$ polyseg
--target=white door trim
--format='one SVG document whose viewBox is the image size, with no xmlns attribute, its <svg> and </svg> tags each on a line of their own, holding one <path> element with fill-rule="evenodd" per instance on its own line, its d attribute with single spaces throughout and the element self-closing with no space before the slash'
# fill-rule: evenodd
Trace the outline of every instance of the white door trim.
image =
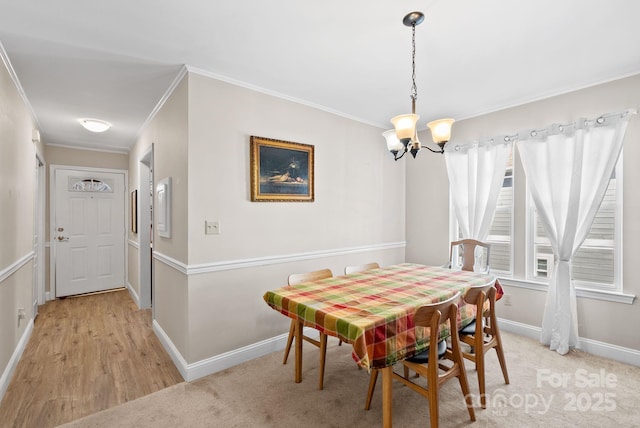
<svg viewBox="0 0 640 428">
<path fill-rule="evenodd" d="M 46 196 L 45 163 L 40 155 L 36 152 L 36 160 L 38 164 L 35 171 L 34 214 L 34 233 L 37 238 L 37 242 L 34 242 L 34 253 L 38 262 L 34 269 L 34 296 L 32 296 L 34 307 L 34 319 L 37 312 L 37 306 L 45 303 L 45 240 L 45 206 Z"/>
<path fill-rule="evenodd" d="M 123 239 L 123 247 L 125 276 L 128 271 L 128 266 L 127 247 L 126 231 L 128 231 L 128 216 L 126 213 L 130 213 L 130 207 L 128 193 L 128 170 L 113 169 L 63 165 L 55 165 L 51 164 L 49 169 L 50 205 L 49 213 L 50 231 L 49 240 L 53 243 L 55 232 L 55 202 L 56 174 L 57 170 L 69 170 L 98 173 L 107 173 L 124 174 L 124 200 L 125 212 L 123 224 L 125 235 L 125 239 Z M 55 300 L 56 292 L 56 245 L 50 245 L 50 298 Z"/>
<path fill-rule="evenodd" d="M 139 304 L 140 308 L 147 308 L 152 307 L 152 280 L 151 267 L 152 253 L 150 232 L 151 228 L 150 208 L 153 202 L 150 192 L 154 187 L 150 183 L 150 179 L 153 183 L 153 145 L 143 154 L 138 163 L 139 179 L 138 187 L 139 187 L 138 219 L 139 223 L 138 238 L 138 270 Z"/>
</svg>

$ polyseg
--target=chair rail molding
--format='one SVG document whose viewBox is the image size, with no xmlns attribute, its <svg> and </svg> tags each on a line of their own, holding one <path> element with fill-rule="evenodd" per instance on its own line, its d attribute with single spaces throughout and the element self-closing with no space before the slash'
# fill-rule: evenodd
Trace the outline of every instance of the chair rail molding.
<svg viewBox="0 0 640 428">
<path fill-rule="evenodd" d="M 5 281 L 5 280 L 16 272 L 26 264 L 33 259 L 35 255 L 35 251 L 31 251 L 21 258 L 4 269 L 0 270 L 0 284 Z"/>
<path fill-rule="evenodd" d="M 186 275 L 191 275 L 261 266 L 293 262 L 298 261 L 337 256 L 363 252 L 386 250 L 406 247 L 406 241 L 398 242 L 378 244 L 367 246 L 358 246 L 308 252 L 269 256 L 246 259 L 231 260 L 201 264 L 188 265 L 156 251 L 154 251 L 154 259 L 173 268 Z"/>
</svg>

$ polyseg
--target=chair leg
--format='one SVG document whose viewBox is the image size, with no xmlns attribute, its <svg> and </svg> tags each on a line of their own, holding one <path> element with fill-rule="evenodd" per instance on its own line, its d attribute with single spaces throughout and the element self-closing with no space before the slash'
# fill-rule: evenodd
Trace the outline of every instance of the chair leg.
<svg viewBox="0 0 640 428">
<path fill-rule="evenodd" d="M 439 423 L 439 412 L 438 389 L 437 380 L 433 384 L 428 385 L 428 395 L 430 422 L 430 427 L 437 428 Z"/>
<path fill-rule="evenodd" d="M 323 333 L 320 333 L 320 358 L 319 389 L 322 390 L 323 388 L 323 383 L 325 364 L 326 357 L 327 339 L 327 335 Z"/>
<path fill-rule="evenodd" d="M 460 353 L 458 357 L 454 359 L 454 364 L 458 365 L 459 369 L 458 378 L 460 385 L 467 407 L 471 422 L 476 420 L 474 409 L 473 406 L 472 396 L 471 396 L 468 382 L 467 373 L 465 368 L 464 359 Z M 476 354 L 476 362 L 477 360 L 477 356 L 480 354 Z M 480 376 L 480 371 L 478 371 L 478 376 Z"/>
<path fill-rule="evenodd" d="M 369 410 L 371 404 L 373 392 L 374 392 L 378 375 L 378 370 L 376 369 L 371 369 L 370 381 L 369 384 L 366 402 L 365 406 L 365 410 Z"/>
<path fill-rule="evenodd" d="M 506 384 L 509 384 L 509 379 L 506 364 L 506 362 L 503 350 L 501 341 L 498 339 L 498 344 L 495 348 L 497 353 L 504 379 Z"/>
<path fill-rule="evenodd" d="M 497 352 L 499 361 L 503 375 L 506 384 L 509 384 L 509 380 L 507 371 L 506 362 L 503 349 L 501 337 L 495 312 L 492 307 L 491 315 L 489 320 L 492 331 L 492 334 L 496 343 L 495 347 Z"/>
<path fill-rule="evenodd" d="M 461 369 L 460 375 L 458 377 L 459 381 L 465 400 L 470 418 L 471 422 L 476 420 L 475 413 L 473 407 L 473 403 L 469 388 L 465 370 L 463 365 Z"/>
<path fill-rule="evenodd" d="M 459 342 L 457 341 L 457 346 L 452 346 L 451 359 L 454 365 L 458 367 L 457 375 L 460 385 L 467 407 L 471 422 L 476 420 L 476 419 L 469 387 L 466 368 L 463 355 L 461 351 Z M 476 351 L 475 358 L 477 372 L 479 377 L 481 372 L 479 368 L 478 361 L 483 353 L 483 348 L 480 344 L 476 342 Z M 482 367 L 482 373 L 484 376 L 484 367 Z M 457 333 L 455 336 L 456 342 L 457 340 Z"/>
<path fill-rule="evenodd" d="M 290 329 L 284 356 L 283 363 L 284 364 L 286 364 L 295 334 L 295 320 L 292 320 L 291 323 Z"/>
<path fill-rule="evenodd" d="M 403 367 L 404 371 L 404 377 L 405 379 L 409 379 L 410 371 L 408 367 L 405 366 Z M 419 378 L 420 377 L 419 373 L 416 372 L 414 376 L 415 378 Z"/>
<path fill-rule="evenodd" d="M 484 349 L 479 348 L 479 352 L 475 354 L 475 363 L 478 379 L 479 390 L 481 405 L 481 409 L 486 409 L 486 403 L 485 380 L 485 360 L 484 362 L 485 354 Z"/>
</svg>

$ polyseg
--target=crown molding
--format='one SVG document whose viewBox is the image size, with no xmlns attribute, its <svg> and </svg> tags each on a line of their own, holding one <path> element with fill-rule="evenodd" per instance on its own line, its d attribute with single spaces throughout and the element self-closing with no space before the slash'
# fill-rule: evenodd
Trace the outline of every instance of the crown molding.
<svg viewBox="0 0 640 428">
<path fill-rule="evenodd" d="M 33 108 L 29 100 L 28 99 L 19 79 L 14 69 L 6 51 L 1 41 L 0 42 L 0 57 L 6 68 L 10 77 L 13 82 L 23 101 L 25 105 L 30 113 L 35 124 L 37 128 L 40 128 L 40 124 Z"/>
</svg>

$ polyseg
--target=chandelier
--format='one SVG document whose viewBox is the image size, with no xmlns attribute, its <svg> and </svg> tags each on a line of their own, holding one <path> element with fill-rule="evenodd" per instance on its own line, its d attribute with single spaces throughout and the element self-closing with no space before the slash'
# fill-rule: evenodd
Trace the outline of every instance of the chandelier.
<svg viewBox="0 0 640 428">
<path fill-rule="evenodd" d="M 391 119 L 394 129 L 386 131 L 382 134 L 386 140 L 388 150 L 393 154 L 396 161 L 401 158 L 409 151 L 415 159 L 418 152 L 421 148 L 425 148 L 434 153 L 444 153 L 444 146 L 450 140 L 451 129 L 454 119 L 449 118 L 432 121 L 426 124 L 431 131 L 433 141 L 439 146 L 439 151 L 426 146 L 422 146 L 418 139 L 417 124 L 420 117 L 416 112 L 417 87 L 415 81 L 415 27 L 424 21 L 424 14 L 421 12 L 411 12 L 404 17 L 403 24 L 412 28 L 412 84 L 410 97 L 412 104 L 412 114 L 397 115 Z"/>
</svg>

